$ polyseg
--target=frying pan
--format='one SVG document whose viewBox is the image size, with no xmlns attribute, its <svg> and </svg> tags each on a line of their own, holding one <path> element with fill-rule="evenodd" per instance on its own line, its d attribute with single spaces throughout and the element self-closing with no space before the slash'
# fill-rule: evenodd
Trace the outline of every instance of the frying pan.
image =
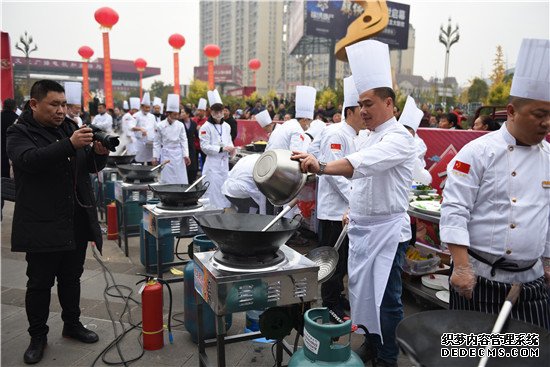
<svg viewBox="0 0 550 367">
<path fill-rule="evenodd" d="M 146 166 L 135 164 L 128 164 L 118 165 L 117 167 L 119 174 L 123 177 L 125 181 L 130 181 L 130 182 L 138 180 L 141 181 L 156 181 L 159 175 L 161 170 L 169 161 L 166 161 L 159 165 L 154 167 L 150 166 Z"/>
<path fill-rule="evenodd" d="M 441 338 L 444 333 L 488 334 L 491 330 L 496 321 L 498 316 L 475 311 L 451 310 L 434 310 L 421 312 L 411 315 L 400 322 L 396 330 L 396 338 L 399 345 L 415 366 L 433 366 L 450 367 L 461 366 L 465 367 L 478 365 L 479 357 L 441 357 L 442 348 L 448 348 L 441 345 Z M 550 355 L 550 333 L 545 329 L 519 321 L 510 319 L 504 326 L 501 333 L 537 333 L 539 337 L 538 358 L 521 357 L 511 358 L 502 357 L 489 359 L 488 366 L 518 366 L 527 367 L 531 366 L 538 367 L 545 365 L 543 361 L 550 361 Z M 511 347 L 501 347 L 510 352 Z M 482 349 L 485 347 L 478 347 L 475 349 Z"/>
<path fill-rule="evenodd" d="M 196 205 L 198 201 L 204 194 L 207 190 L 209 185 L 209 181 L 201 185 L 193 187 L 191 190 L 187 191 L 190 185 L 182 184 L 172 184 L 150 185 L 149 187 L 161 201 L 164 205 L 177 207 L 184 206 L 191 206 Z"/>
<path fill-rule="evenodd" d="M 300 221 L 282 218 L 268 230 L 263 233 L 260 229 L 266 226 L 276 216 L 268 215 L 238 213 L 232 214 L 227 213 L 223 214 L 216 214 L 196 216 L 194 218 L 207 236 L 216 244 L 221 252 L 238 257 L 275 254 L 280 247 L 287 242 L 300 225 Z"/>
<path fill-rule="evenodd" d="M 109 155 L 107 159 L 107 165 L 111 167 L 115 167 L 118 165 L 122 165 L 129 164 L 134 160 L 135 156 L 136 155 Z"/>
<path fill-rule="evenodd" d="M 347 233 L 348 223 L 343 228 L 336 242 L 334 247 L 328 246 L 324 246 L 316 248 L 307 253 L 306 257 L 315 263 L 319 267 L 318 276 L 318 282 L 322 283 L 329 279 L 335 272 L 339 259 L 339 255 L 338 251 Z"/>
</svg>

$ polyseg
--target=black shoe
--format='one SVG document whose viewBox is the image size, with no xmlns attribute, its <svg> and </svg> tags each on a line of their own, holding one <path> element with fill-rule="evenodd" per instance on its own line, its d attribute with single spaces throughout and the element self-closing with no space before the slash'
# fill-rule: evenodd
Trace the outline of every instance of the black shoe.
<svg viewBox="0 0 550 367">
<path fill-rule="evenodd" d="M 364 342 L 360 347 L 354 350 L 353 350 L 365 364 L 375 360 L 376 358 L 376 349 L 370 344 L 366 342 Z M 375 365 L 378 366 L 378 364 Z"/>
<path fill-rule="evenodd" d="M 40 362 L 43 356 L 44 350 L 47 344 L 47 339 L 46 335 L 41 336 L 31 337 L 31 341 L 27 349 L 24 354 L 24 362 L 27 364 L 34 364 Z"/>
<path fill-rule="evenodd" d="M 346 295 L 341 294 L 340 297 L 339 301 L 340 307 L 343 307 L 341 308 L 347 311 L 350 311 L 350 304 L 349 300 L 344 296 Z"/>
<path fill-rule="evenodd" d="M 99 340 L 98 335 L 94 332 L 87 329 L 80 323 L 74 324 L 64 324 L 62 335 L 63 337 L 75 339 L 81 342 L 86 343 L 94 343 Z"/>
<path fill-rule="evenodd" d="M 398 364 L 396 363 L 387 362 L 387 361 L 381 359 L 377 359 L 376 362 L 376 366 L 379 367 L 398 367 Z"/>
</svg>

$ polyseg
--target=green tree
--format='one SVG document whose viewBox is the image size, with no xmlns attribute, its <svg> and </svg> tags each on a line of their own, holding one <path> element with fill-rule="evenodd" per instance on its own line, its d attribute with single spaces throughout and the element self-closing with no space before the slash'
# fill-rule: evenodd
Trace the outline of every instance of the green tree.
<svg viewBox="0 0 550 367">
<path fill-rule="evenodd" d="M 506 105 L 508 101 L 510 93 L 511 86 L 511 82 L 506 82 L 502 81 L 499 83 L 493 84 L 490 89 L 487 101 L 489 105 Z"/>
<path fill-rule="evenodd" d="M 197 105 L 200 98 L 207 98 L 208 83 L 201 80 L 193 79 L 190 84 L 189 91 L 186 98 L 185 97 L 185 102 Z"/>
<path fill-rule="evenodd" d="M 333 106 L 338 106 L 338 97 L 336 93 L 336 91 L 329 87 L 328 87 L 326 88 L 325 88 L 318 94 L 316 102 L 317 105 L 322 105 L 324 109 L 325 108 L 328 101 L 331 101 Z"/>
<path fill-rule="evenodd" d="M 167 97 L 168 94 L 173 93 L 173 86 L 170 84 L 165 85 L 162 81 L 154 81 L 149 89 L 150 95 L 151 93 L 151 98 L 155 97 L 159 97 L 160 98 L 164 101 L 166 101 Z"/>
<path fill-rule="evenodd" d="M 479 78 L 474 78 L 471 82 L 471 84 L 467 91 L 468 102 L 480 102 L 485 101 L 488 95 L 489 89 L 487 83 L 483 80 Z"/>
<path fill-rule="evenodd" d="M 493 70 L 490 76 L 491 81 L 495 84 L 497 84 L 504 80 L 503 79 L 505 75 L 504 58 L 502 46 L 498 45 L 497 48 L 495 58 L 493 62 Z"/>
</svg>

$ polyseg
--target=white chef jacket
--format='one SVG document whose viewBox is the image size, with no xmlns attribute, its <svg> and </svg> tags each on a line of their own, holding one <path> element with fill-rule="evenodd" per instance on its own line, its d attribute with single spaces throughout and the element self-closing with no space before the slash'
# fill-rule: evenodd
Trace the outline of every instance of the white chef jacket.
<svg viewBox="0 0 550 367">
<path fill-rule="evenodd" d="M 81 127 L 83 123 L 82 119 L 78 116 L 72 117 L 68 115 L 66 115 L 67 118 L 75 122 L 79 128 Z"/>
<path fill-rule="evenodd" d="M 276 127 L 271 134 L 269 138 L 266 150 L 278 149 L 291 150 L 305 152 L 307 151 L 307 145 L 309 142 L 309 138 L 307 141 L 304 131 L 297 119 L 291 119 Z"/>
<path fill-rule="evenodd" d="M 111 115 L 109 113 L 105 112 L 106 113 L 96 115 L 91 123 L 96 126 L 103 131 L 107 133 L 112 134 L 113 132 L 113 123 Z"/>
<path fill-rule="evenodd" d="M 173 121 L 171 125 L 167 120 L 162 120 L 157 126 L 157 131 L 155 137 L 153 148 L 153 157 L 158 160 L 161 156 L 161 148 L 176 149 L 180 149 L 183 153 L 183 157 L 189 157 L 189 153 L 187 136 L 185 128 L 182 122 L 178 120 Z"/>
<path fill-rule="evenodd" d="M 253 178 L 253 170 L 256 163 L 260 156 L 259 154 L 251 154 L 240 159 L 229 172 L 227 180 L 223 183 L 222 190 L 222 194 L 234 198 L 244 199 L 251 198 L 259 205 L 259 214 L 266 214 L 266 198 L 259 190 Z"/>
<path fill-rule="evenodd" d="M 318 179 L 317 206 L 317 218 L 323 220 L 340 221 L 342 217 L 349 205 L 349 200 L 351 189 L 351 181 L 343 176 L 320 175 Z M 354 139 L 358 136 L 353 128 L 345 122 L 341 123 L 327 127 L 321 135 L 320 142 L 320 150 L 318 160 L 324 162 L 328 162 L 341 159 L 350 154 L 356 152 Z"/>
<path fill-rule="evenodd" d="M 155 116 L 150 113 L 144 114 L 141 110 L 132 115 L 136 120 L 136 127 L 140 127 L 145 128 L 147 132 L 147 136 L 143 136 L 143 134 L 139 131 L 135 131 L 137 139 L 136 146 L 136 156 L 135 160 L 139 162 L 150 162 L 153 157 L 153 144 L 155 136 L 156 122 Z"/>
<path fill-rule="evenodd" d="M 414 139 L 415 144 L 417 153 L 419 158 L 423 164 L 422 168 L 426 168 L 425 155 L 427 151 L 427 147 L 425 143 L 422 138 L 419 137 L 418 134 L 415 134 Z"/>
<path fill-rule="evenodd" d="M 210 183 L 205 195 L 210 201 L 211 206 L 217 208 L 228 208 L 231 204 L 222 193 L 221 188 L 223 184 L 227 179 L 229 170 L 229 154 L 225 151 L 220 152 L 220 147 L 233 146 L 230 133 L 231 129 L 229 125 L 225 121 L 221 124 L 213 124 L 207 120 L 200 129 L 199 133 L 200 145 L 201 149 L 207 156 L 206 160 L 203 167 L 202 173 Z"/>
<path fill-rule="evenodd" d="M 410 221 L 407 211 L 409 204 L 408 194 L 412 183 L 412 175 L 416 157 L 416 150 L 413 138 L 406 128 L 395 119 L 391 118 L 366 135 L 358 135 L 356 146 L 361 146 L 360 150 L 346 157 L 354 168 L 351 194 L 350 199 L 350 218 L 377 217 L 399 215 L 403 215 L 401 229 L 400 242 L 406 241 L 411 238 Z"/>
<path fill-rule="evenodd" d="M 329 125 L 324 129 L 322 131 L 319 136 L 315 139 L 308 145 L 307 150 L 308 153 L 313 155 L 318 159 L 319 159 L 321 143 L 323 137 L 334 129 L 338 129 L 342 127 L 342 122 L 340 123 L 334 123 Z"/>
<path fill-rule="evenodd" d="M 136 155 L 136 140 L 137 142 L 136 133 L 137 132 L 130 130 L 136 126 L 136 119 L 132 116 L 130 112 L 126 112 L 123 116 L 121 120 L 122 129 L 122 133 L 126 136 L 128 141 L 127 150 L 126 155 Z"/>
<path fill-rule="evenodd" d="M 507 283 L 532 281 L 543 275 L 543 268 L 540 260 L 541 256 L 550 257 L 550 181 L 550 146 L 545 140 L 534 146 L 518 146 L 504 123 L 501 129 L 478 138 L 464 146 L 447 166 L 447 179 L 444 191 L 444 198 L 441 210 L 440 237 L 442 242 L 468 246 L 473 250 L 489 255 L 488 259 L 491 263 L 501 257 L 515 261 L 521 268 L 539 258 L 538 262 L 532 269 L 522 272 L 497 271 L 495 277 L 490 276 L 490 266 L 471 258 L 476 274 L 489 279 Z"/>
</svg>

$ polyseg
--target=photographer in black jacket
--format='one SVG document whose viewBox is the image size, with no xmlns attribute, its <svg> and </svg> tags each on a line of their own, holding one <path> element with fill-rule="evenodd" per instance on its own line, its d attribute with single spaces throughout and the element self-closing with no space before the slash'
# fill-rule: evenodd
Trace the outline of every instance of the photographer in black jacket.
<svg viewBox="0 0 550 367">
<path fill-rule="evenodd" d="M 24 363 L 36 363 L 41 360 L 47 341 L 49 307 L 52 287 L 57 277 L 58 295 L 62 310 L 61 316 L 64 322 L 62 335 L 87 343 L 98 342 L 97 334 L 85 328 L 80 322 L 80 282 L 88 240 L 94 242 L 100 252 L 102 247 L 102 237 L 97 218 L 96 206 L 89 173 L 94 173 L 102 169 L 105 165 L 109 151 L 98 142 L 94 142 L 92 147 L 93 135 L 91 129 L 85 126 L 79 129 L 73 121 L 66 118 L 66 99 L 63 87 L 55 81 L 42 80 L 35 83 L 31 89 L 29 107 L 7 131 L 7 154 L 13 164 L 16 188 L 16 200 L 13 219 L 12 236 L 12 252 L 26 252 L 27 270 L 26 312 L 29 323 L 30 344 L 24 355 Z"/>
</svg>

